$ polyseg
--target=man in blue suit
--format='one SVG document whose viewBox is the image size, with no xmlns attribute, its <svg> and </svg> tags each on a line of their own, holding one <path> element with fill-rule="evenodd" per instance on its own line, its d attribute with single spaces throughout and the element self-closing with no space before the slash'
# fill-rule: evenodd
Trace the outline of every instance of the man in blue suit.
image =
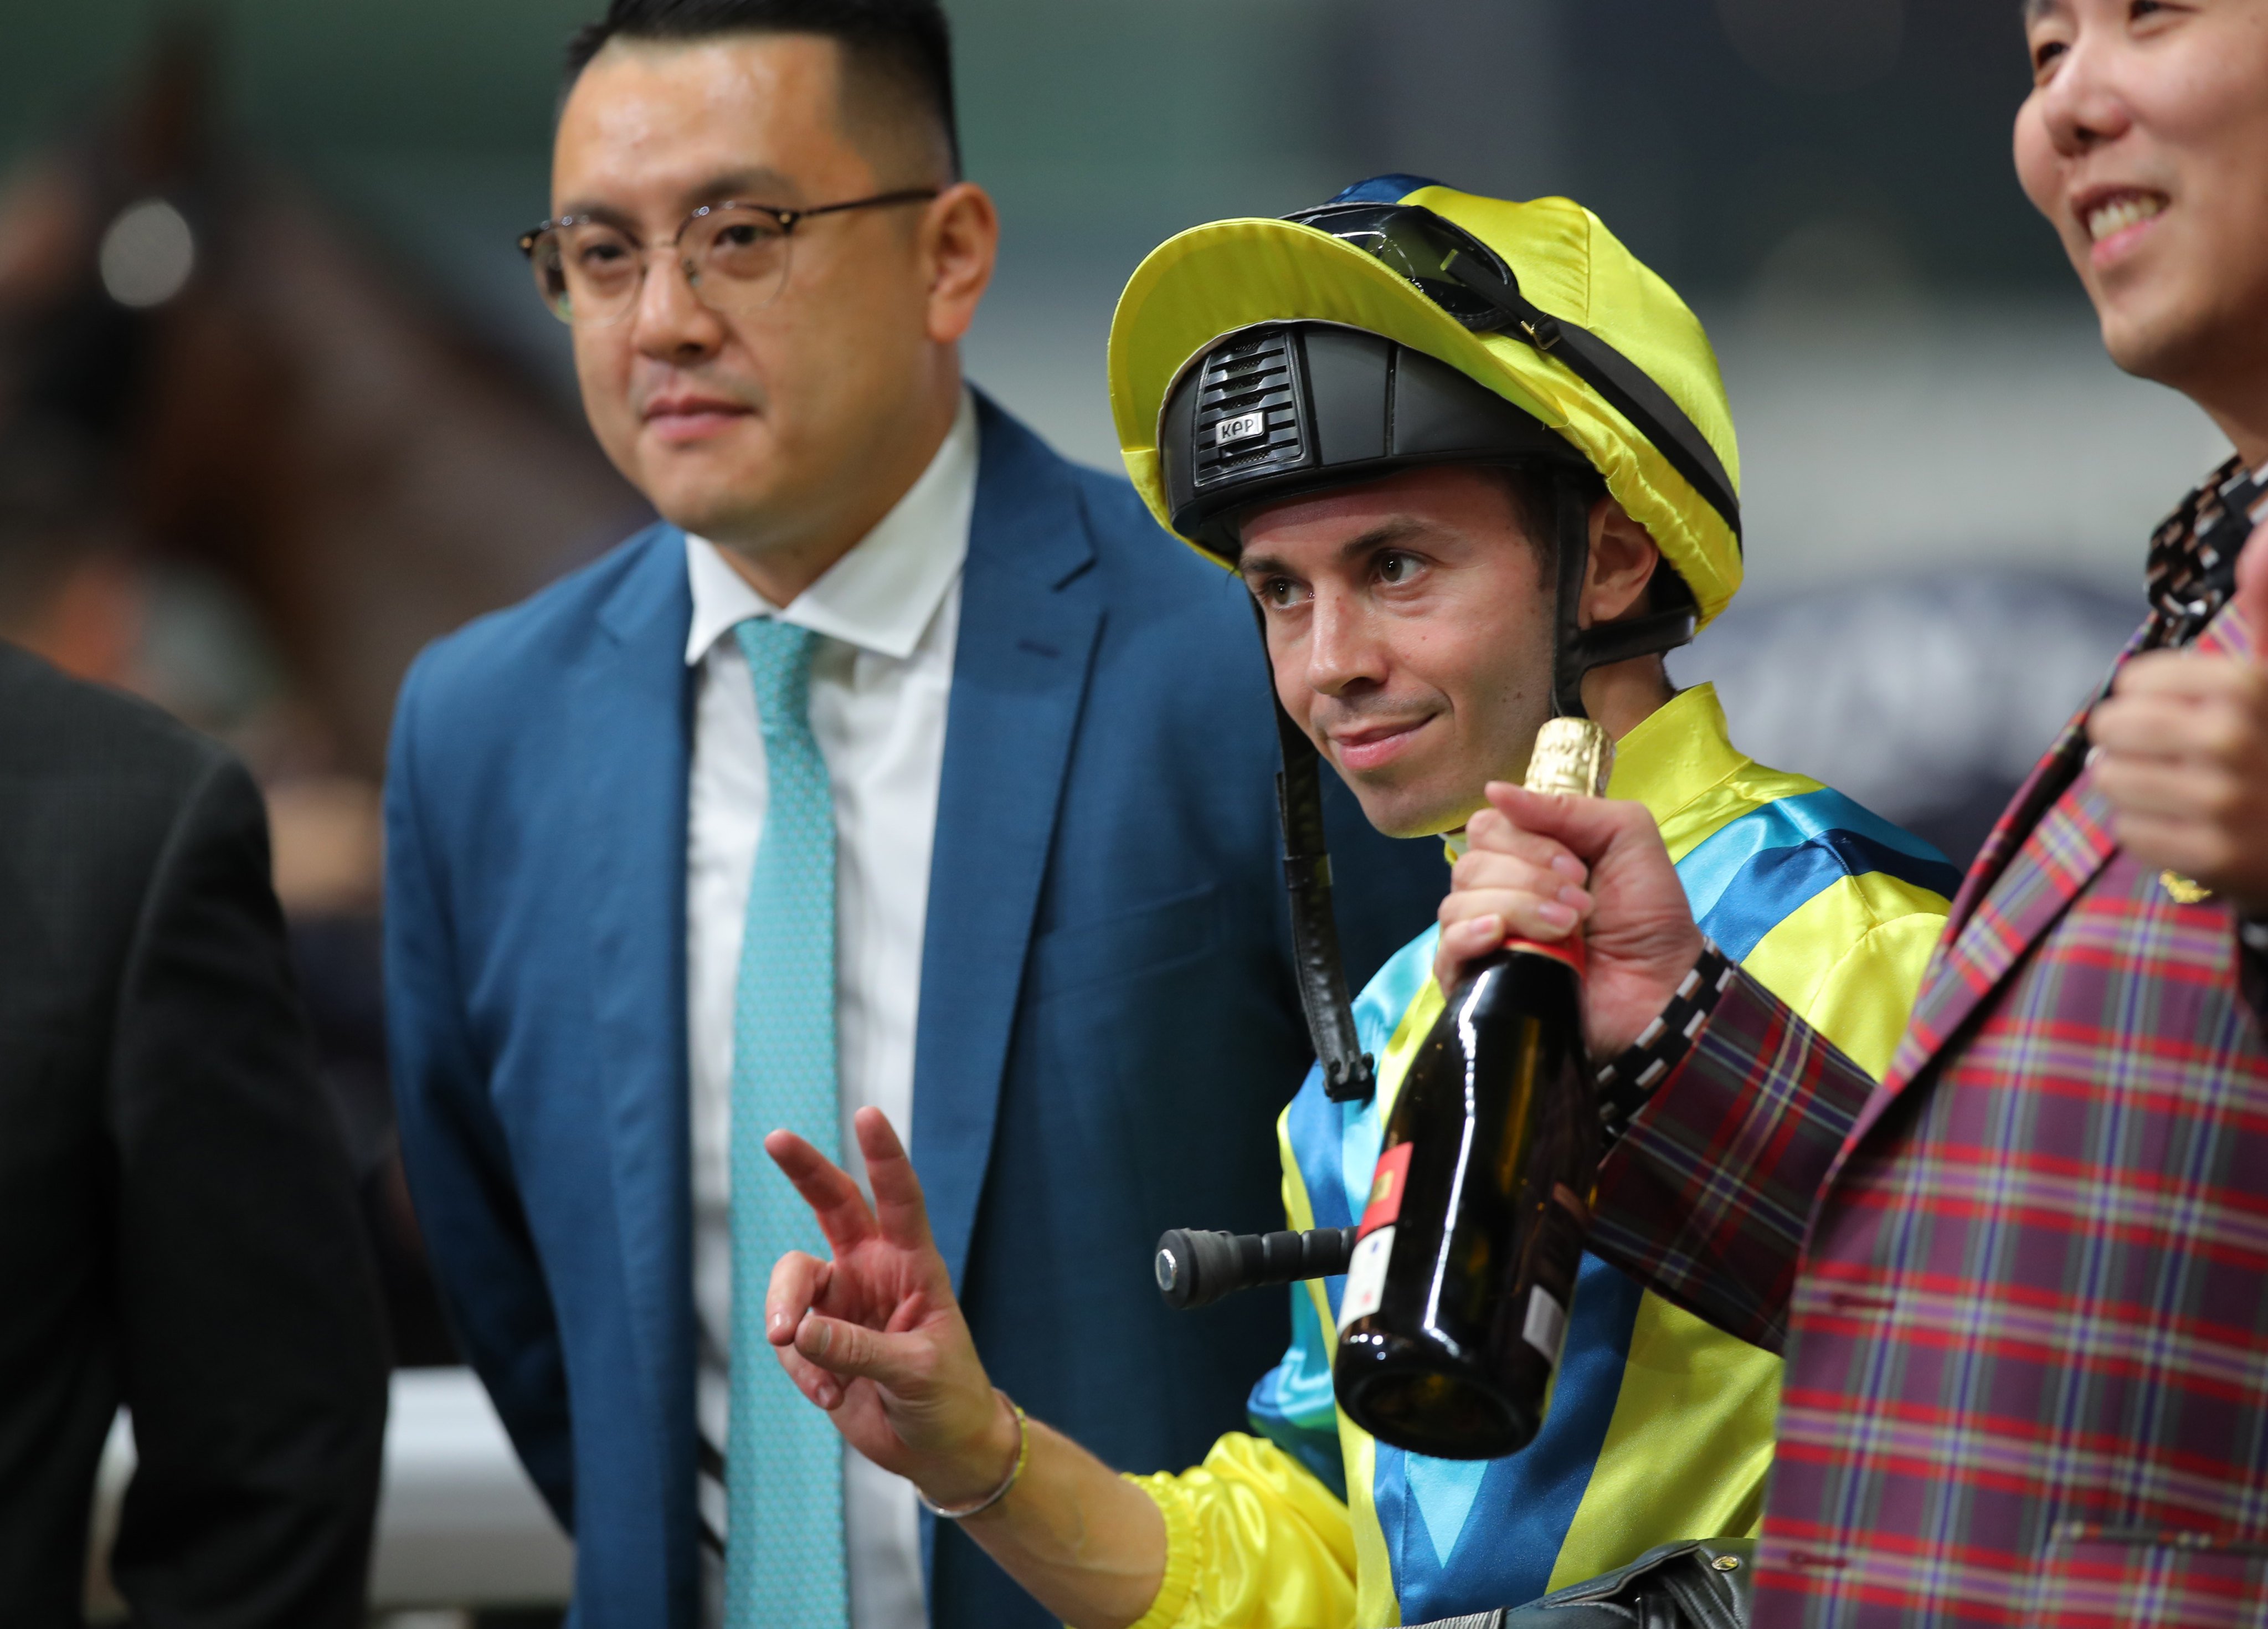
<svg viewBox="0 0 2268 1629">
<path fill-rule="evenodd" d="M 1013 1395 L 1126 1468 L 1190 1461 L 1241 1418 L 1245 1388 L 1285 1341 L 1275 1297 L 1178 1318 L 1149 1286 L 1150 1244 L 1169 1225 L 1263 1228 L 1279 1215 L 1271 1122 L 1307 1067 L 1265 772 L 1276 750 L 1249 606 L 1235 582 L 1166 547 L 1125 485 L 1068 464 L 961 382 L 956 350 L 990 275 L 998 228 L 990 199 L 958 177 L 944 21 L 933 0 L 621 0 L 578 41 L 556 144 L 553 217 L 523 240 L 545 299 L 571 327 L 588 416 L 608 452 L 667 519 L 585 571 L 429 650 L 403 688 L 388 783 L 388 972 L 401 1124 L 418 1207 L 451 1317 L 537 1484 L 578 1541 L 576 1619 L 582 1627 L 1037 1625 L 1039 1611 L 958 1535 L 920 1519 L 910 1486 L 854 1462 L 778 1371 L 757 1322 L 772 1262 L 817 1236 L 760 1139 L 782 1124 L 839 1152 L 850 1114 L 873 1103 L 907 1129 L 959 1296 Z M 1350 968 L 1360 978 L 1432 916 L 1447 881 L 1435 848 L 1385 844 L 1347 804 L 1332 832 Z"/>
</svg>

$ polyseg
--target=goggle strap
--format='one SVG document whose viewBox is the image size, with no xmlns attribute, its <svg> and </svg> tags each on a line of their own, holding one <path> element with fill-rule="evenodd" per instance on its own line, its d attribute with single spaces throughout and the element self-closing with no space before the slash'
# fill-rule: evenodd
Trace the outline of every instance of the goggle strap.
<svg viewBox="0 0 2268 1629">
<path fill-rule="evenodd" d="M 1321 759 L 1312 741 L 1276 700 L 1271 670 L 1270 689 L 1282 762 L 1277 785 L 1292 941 L 1295 983 L 1329 1100 L 1340 1102 L 1368 1101 L 1376 1092 L 1375 1060 L 1362 1050 L 1353 1014 L 1331 903 L 1331 876 L 1323 812 Z M 1256 616 L 1265 617 L 1256 601 Z"/>
<path fill-rule="evenodd" d="M 1543 312 L 1469 253 L 1459 250 L 1446 261 L 1442 269 L 1512 319 L 1510 326 L 1541 353 L 1557 358 L 1593 387 L 1632 424 L 1727 522 L 1738 545 L 1743 538 L 1739 505 L 1730 481 L 1712 445 L 1655 380 L 1610 345 L 1581 326 Z"/>
</svg>

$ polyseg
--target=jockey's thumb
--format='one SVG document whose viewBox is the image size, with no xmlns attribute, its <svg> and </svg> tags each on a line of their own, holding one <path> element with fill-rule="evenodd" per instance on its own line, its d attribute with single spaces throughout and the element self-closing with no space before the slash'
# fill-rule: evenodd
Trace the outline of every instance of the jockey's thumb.
<svg viewBox="0 0 2268 1629">
<path fill-rule="evenodd" d="M 1491 804 L 1518 829 L 1560 842 L 1587 864 L 1597 862 L 1630 823 L 1633 805 L 1596 798 L 1577 798 L 1535 792 L 1510 783 L 1491 783 L 1485 791 Z"/>
<path fill-rule="evenodd" d="M 918 1335 L 889 1333 L 814 1312 L 806 1313 L 793 1338 L 796 1349 L 811 1362 L 843 1378 L 865 1378 L 894 1391 L 916 1390 L 933 1375 L 934 1364 L 923 1339 Z"/>
</svg>

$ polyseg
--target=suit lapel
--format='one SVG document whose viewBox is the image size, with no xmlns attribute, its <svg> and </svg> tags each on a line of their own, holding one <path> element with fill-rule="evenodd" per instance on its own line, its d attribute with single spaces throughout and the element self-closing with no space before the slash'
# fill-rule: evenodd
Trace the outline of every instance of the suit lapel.
<svg viewBox="0 0 2268 1629">
<path fill-rule="evenodd" d="M 600 612 L 599 630 L 574 669 L 572 696 L 574 771 L 563 783 L 580 804 L 576 874 L 563 875 L 589 925 L 592 1015 L 600 1095 L 611 1168 L 618 1263 L 650 1418 L 659 1425 L 665 1498 L 692 1492 L 689 1161 L 685 1034 L 683 908 L 690 690 L 682 653 L 691 608 L 681 534 L 662 527 Z"/>
<path fill-rule="evenodd" d="M 921 1172 L 936 1240 L 957 1287 L 962 1279 L 987 1165 L 1022 976 L 1102 609 L 1084 511 L 1067 468 L 1029 433 L 980 397 L 980 471 L 962 594 L 930 884 L 917 1035 L 912 1152 Z"/>
<path fill-rule="evenodd" d="M 1930 967 L 1882 1091 L 1867 1105 L 1845 1146 L 1854 1146 L 1903 1091 L 1932 1063 L 2110 859 L 2116 848 L 2107 803 L 2088 785 L 2086 727 L 2092 703 L 2075 717 L 2019 792 L 1985 843 L 1951 909 L 1946 939 Z M 2119 667 L 2140 648 L 2152 625 L 2146 623 L 2121 653 Z"/>
</svg>

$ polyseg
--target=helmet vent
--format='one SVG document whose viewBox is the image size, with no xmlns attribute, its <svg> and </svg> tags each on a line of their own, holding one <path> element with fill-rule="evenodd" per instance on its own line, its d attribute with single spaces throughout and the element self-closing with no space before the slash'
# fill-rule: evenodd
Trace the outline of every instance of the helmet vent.
<svg viewBox="0 0 2268 1629">
<path fill-rule="evenodd" d="M 1191 428 L 1194 485 L 1200 489 L 1224 479 L 1265 468 L 1299 465 L 1307 453 L 1290 349 L 1292 335 L 1280 330 L 1219 348 L 1204 361 Z"/>
</svg>

